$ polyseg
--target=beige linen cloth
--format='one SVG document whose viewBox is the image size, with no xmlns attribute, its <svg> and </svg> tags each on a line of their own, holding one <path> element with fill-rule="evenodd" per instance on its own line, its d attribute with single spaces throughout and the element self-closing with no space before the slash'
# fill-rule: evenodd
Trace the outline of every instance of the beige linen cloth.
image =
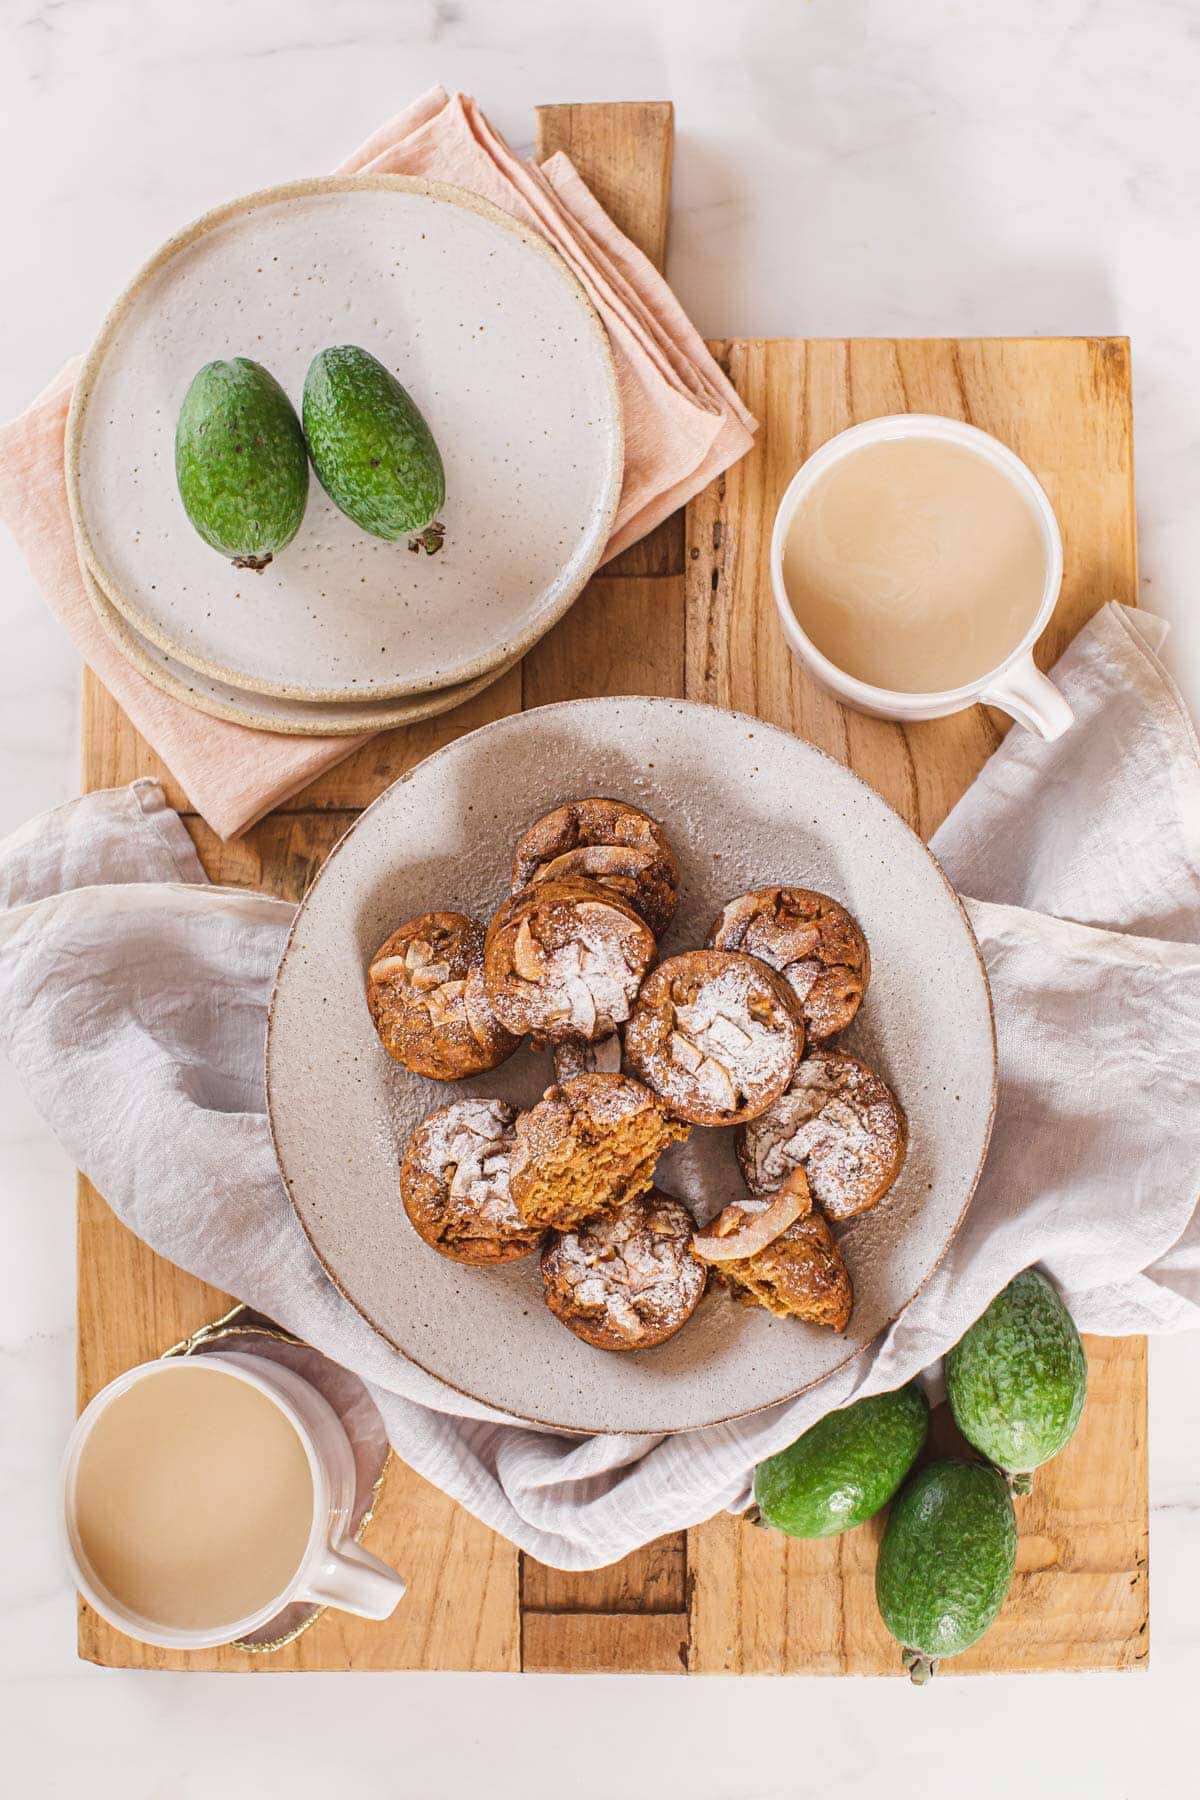
<svg viewBox="0 0 1200 1800">
<path fill-rule="evenodd" d="M 478 193 L 544 236 L 574 270 L 605 324 L 614 356 L 625 429 L 624 481 L 608 557 L 633 543 L 747 451 L 755 424 L 657 270 L 610 220 L 562 153 L 540 167 L 516 159 L 471 99 L 436 88 L 384 125 L 335 172 L 415 175 L 450 183 Z M 48 603 L 76 646 L 182 786 L 194 806 L 221 838 L 232 838 L 363 743 L 367 738 L 300 738 L 261 733 L 197 713 L 162 692 L 129 665 L 96 618 L 78 570 L 63 471 L 64 430 L 79 361 L 70 362 L 24 414 L 0 428 L 0 507 Z"/>
<path fill-rule="evenodd" d="M 966 901 L 992 981 L 998 1033 L 1000 1102 L 985 1172 L 954 1244 L 924 1290 L 880 1341 L 812 1393 L 739 1422 L 675 1437 L 568 1436 L 536 1431 L 467 1401 L 392 1352 L 341 1297 L 319 1266 L 281 1188 L 263 1110 L 265 1011 L 293 908 L 273 898 L 208 886 L 187 834 L 153 781 L 88 796 L 32 822 L 0 846 L 0 1032 L 32 1099 L 62 1144 L 132 1229 L 175 1262 L 260 1309 L 368 1380 L 399 1456 L 493 1527 L 546 1562 L 572 1569 L 605 1564 L 647 1540 L 746 1502 L 754 1463 L 790 1442 L 825 1411 L 928 1370 L 1016 1271 L 1038 1262 L 1059 1282 L 1081 1328 L 1108 1334 L 1171 1331 L 1200 1324 L 1200 761 L 1193 729 L 1156 653 L 1165 629 L 1156 619 L 1111 604 L 1083 631 L 1054 672 L 1077 723 L 1053 745 L 1014 729 L 938 834 L 934 847 Z"/>
</svg>

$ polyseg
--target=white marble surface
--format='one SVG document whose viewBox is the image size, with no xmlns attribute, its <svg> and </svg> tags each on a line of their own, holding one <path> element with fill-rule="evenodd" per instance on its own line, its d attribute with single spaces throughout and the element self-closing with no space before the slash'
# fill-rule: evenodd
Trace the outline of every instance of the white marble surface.
<svg viewBox="0 0 1200 1800">
<path fill-rule="evenodd" d="M 658 0 L 174 0 L 6 0 L 0 21 L 0 417 L 19 409 L 66 355 L 87 343 L 103 308 L 146 254 L 179 223 L 233 193 L 327 167 L 381 118 L 436 79 L 474 92 L 515 144 L 531 138 L 529 105 L 543 99 L 674 98 L 678 128 L 671 278 L 702 329 L 712 333 L 1129 333 L 1134 347 L 1143 600 L 1174 621 L 1171 658 L 1195 712 L 1200 705 L 1200 614 L 1190 593 L 1200 559 L 1200 351 L 1197 334 L 1200 42 L 1193 0 Z M 1182 1739 L 1200 1676 L 1200 1412 L 1193 1342 L 1159 1343 L 1152 1354 L 1153 1662 L 1149 1676 L 939 1682 L 919 1696 L 903 1684 L 358 1676 L 275 1680 L 113 1675 L 74 1662 L 71 1597 L 53 1533 L 52 1480 L 73 1405 L 71 1173 L 4 1068 L 0 1071 L 0 1481 L 5 1529 L 0 1564 L 0 1766 L 13 1793 L 102 1797 L 320 1795 L 344 1783 L 354 1794 L 664 1796 L 758 1800 L 811 1794 L 952 1796 L 1073 1791 L 1104 1800 L 1191 1789 L 1195 1768 Z M 78 669 L 7 538 L 0 534 L 0 832 L 75 791 Z"/>
</svg>

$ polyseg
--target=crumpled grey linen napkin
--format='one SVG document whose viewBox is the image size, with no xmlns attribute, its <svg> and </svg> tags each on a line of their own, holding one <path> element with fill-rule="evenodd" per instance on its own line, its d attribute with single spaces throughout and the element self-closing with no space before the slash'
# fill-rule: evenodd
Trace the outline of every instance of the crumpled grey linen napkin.
<svg viewBox="0 0 1200 1800">
<path fill-rule="evenodd" d="M 1014 729 L 938 834 L 933 846 L 966 902 L 993 985 L 999 1045 L 1000 1101 L 987 1166 L 958 1237 L 926 1287 L 878 1343 L 803 1398 L 727 1425 L 673 1437 L 571 1437 L 522 1426 L 442 1386 L 382 1342 L 327 1280 L 292 1212 L 276 1170 L 265 1114 L 262 1058 L 267 1004 L 293 907 L 270 897 L 208 885 L 184 827 L 152 780 L 84 797 L 26 825 L 0 845 L 0 1028 L 27 1091 L 59 1140 L 133 1231 L 180 1265 L 260 1309 L 367 1380 L 401 1458 L 538 1559 L 567 1569 L 599 1566 L 662 1534 L 746 1503 L 753 1466 L 835 1406 L 897 1385 L 933 1365 L 1015 1272 L 1037 1262 L 1058 1281 L 1081 1328 L 1107 1334 L 1174 1331 L 1200 1322 L 1200 751 L 1181 699 L 1156 655 L 1166 628 L 1151 616 L 1110 604 L 1080 634 L 1054 672 L 1077 717 L 1074 729 L 1050 746 Z"/>
</svg>

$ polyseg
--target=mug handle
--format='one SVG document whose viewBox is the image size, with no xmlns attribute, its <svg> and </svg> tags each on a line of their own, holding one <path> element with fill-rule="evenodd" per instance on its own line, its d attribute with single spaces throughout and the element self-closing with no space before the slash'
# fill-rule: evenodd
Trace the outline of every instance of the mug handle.
<svg viewBox="0 0 1200 1800">
<path fill-rule="evenodd" d="M 1073 711 L 1054 684 L 1037 668 L 1032 653 L 1027 653 L 988 685 L 978 696 L 982 702 L 1000 708 L 1041 738 L 1051 742 L 1061 736 L 1074 722 Z"/>
<path fill-rule="evenodd" d="M 303 1583 L 303 1598 L 324 1606 L 330 1606 L 368 1619 L 381 1620 L 390 1616 L 406 1590 L 406 1582 L 395 1570 L 349 1538 L 338 1545 L 327 1545 L 323 1557 Z"/>
</svg>

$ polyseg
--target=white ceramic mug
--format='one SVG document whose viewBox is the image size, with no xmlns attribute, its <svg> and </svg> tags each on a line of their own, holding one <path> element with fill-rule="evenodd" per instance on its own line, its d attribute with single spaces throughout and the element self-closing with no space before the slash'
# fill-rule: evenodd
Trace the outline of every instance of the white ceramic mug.
<svg viewBox="0 0 1200 1800">
<path fill-rule="evenodd" d="M 1014 453 L 992 436 L 970 425 L 938 415 L 898 414 L 877 418 L 847 429 L 827 442 L 803 464 L 784 493 L 775 518 L 770 557 L 772 587 L 788 645 L 826 688 L 855 708 L 877 716 L 908 721 L 946 716 L 978 702 L 998 707 L 1045 739 L 1057 739 L 1073 722 L 1072 711 L 1055 686 L 1036 667 L 1032 650 L 1054 610 L 1062 580 L 1063 555 L 1060 531 L 1047 496 L 1031 470 Z M 1044 555 L 1044 581 L 1040 606 L 1026 634 L 994 669 L 967 685 L 952 690 L 911 693 L 880 688 L 854 678 L 828 659 L 805 634 L 789 601 L 783 574 L 784 553 L 791 521 L 816 480 L 832 465 L 870 443 L 922 437 L 961 445 L 985 457 L 1008 476 L 1021 491 L 1039 523 Z"/>
<path fill-rule="evenodd" d="M 247 1352 L 221 1352 L 194 1358 L 162 1359 L 130 1369 L 96 1395 L 79 1418 L 66 1449 L 63 1470 L 63 1495 L 68 1554 L 79 1590 L 98 1614 L 129 1636 L 151 1645 L 184 1650 L 209 1648 L 245 1637 L 259 1629 L 295 1601 L 334 1607 L 374 1620 L 388 1618 L 405 1591 L 405 1582 L 397 1572 L 357 1544 L 350 1530 L 357 1481 L 353 1452 L 340 1419 L 325 1398 L 304 1378 L 273 1360 Z M 251 1615 L 204 1629 L 177 1628 L 135 1614 L 103 1586 L 88 1562 L 77 1527 L 77 1481 L 83 1448 L 102 1414 L 137 1382 L 198 1364 L 223 1370 L 252 1386 L 277 1406 L 295 1430 L 306 1455 L 312 1480 L 313 1514 L 307 1545 L 298 1569 L 286 1587 Z"/>
</svg>

